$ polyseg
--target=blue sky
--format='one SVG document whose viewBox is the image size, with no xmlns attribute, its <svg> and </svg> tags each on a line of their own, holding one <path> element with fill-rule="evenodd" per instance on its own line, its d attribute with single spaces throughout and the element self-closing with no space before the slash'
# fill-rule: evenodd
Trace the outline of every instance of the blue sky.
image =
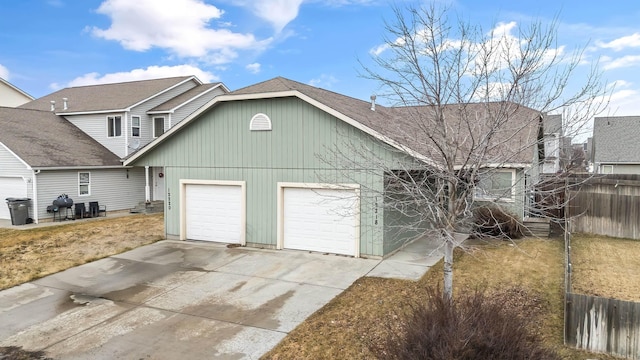
<svg viewBox="0 0 640 360">
<path fill-rule="evenodd" d="M 36 98 L 68 86 L 193 74 L 205 82 L 222 81 L 232 90 L 275 77 L 281 76 L 366 100 L 377 90 L 377 84 L 358 76 L 362 69 L 358 60 L 370 65 L 370 53 L 384 42 L 384 20 L 392 20 L 391 5 L 421 4 L 417 1 L 398 0 L 135 0 L 22 0 L 4 1 L 0 7 L 0 76 Z M 585 64 L 598 59 L 607 84 L 615 85 L 610 104 L 604 115 L 640 115 L 640 22 L 640 5 L 635 1 L 590 2 L 580 1 L 512 1 L 442 0 L 470 21 L 488 30 L 497 23 L 527 24 L 532 20 L 550 21 L 557 16 L 559 23 L 558 47 L 563 46 L 567 52 L 586 45 Z"/>
</svg>

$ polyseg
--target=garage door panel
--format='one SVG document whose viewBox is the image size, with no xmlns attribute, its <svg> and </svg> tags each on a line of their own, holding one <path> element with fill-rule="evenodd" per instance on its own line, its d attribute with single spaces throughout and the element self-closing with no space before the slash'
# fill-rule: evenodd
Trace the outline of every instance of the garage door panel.
<svg viewBox="0 0 640 360">
<path fill-rule="evenodd" d="M 243 222 L 242 187 L 237 185 L 187 184 L 185 190 L 186 212 L 186 235 L 188 239 L 240 244 L 242 240 L 242 232 Z"/>
<path fill-rule="evenodd" d="M 0 177 L 0 219 L 10 219 L 10 213 L 7 205 L 5 199 L 9 197 L 23 198 L 27 198 L 27 186 L 24 180 L 20 177 Z"/>
<path fill-rule="evenodd" d="M 283 230 L 284 234 L 283 244 L 285 248 L 350 255 L 355 255 L 357 251 L 358 213 L 358 199 L 355 191 L 351 189 L 340 190 L 330 189 L 284 188 Z"/>
</svg>

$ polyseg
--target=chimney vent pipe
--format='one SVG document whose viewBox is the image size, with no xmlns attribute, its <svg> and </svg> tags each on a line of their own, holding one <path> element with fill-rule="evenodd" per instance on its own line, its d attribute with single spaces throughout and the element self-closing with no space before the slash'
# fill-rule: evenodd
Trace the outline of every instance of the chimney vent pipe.
<svg viewBox="0 0 640 360">
<path fill-rule="evenodd" d="M 67 110 L 68 108 L 68 98 L 64 97 L 66 98 L 62 98 L 63 102 L 63 110 Z"/>
<path fill-rule="evenodd" d="M 55 111 L 55 101 L 51 100 L 53 101 L 50 101 L 51 105 L 51 107 L 50 111 L 53 111 L 51 112 Z"/>
<path fill-rule="evenodd" d="M 371 98 L 371 111 L 375 111 L 375 105 L 376 95 L 371 95 L 370 100 Z"/>
</svg>

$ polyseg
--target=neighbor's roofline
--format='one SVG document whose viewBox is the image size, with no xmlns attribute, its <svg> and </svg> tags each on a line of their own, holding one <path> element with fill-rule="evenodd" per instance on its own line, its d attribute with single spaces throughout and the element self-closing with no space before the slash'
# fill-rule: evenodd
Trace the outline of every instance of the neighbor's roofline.
<svg viewBox="0 0 640 360">
<path fill-rule="evenodd" d="M 437 163 L 416 151 L 413 150 L 349 117 L 318 101 L 296 90 L 283 91 L 263 93 L 239 94 L 232 94 L 220 95 L 214 98 L 186 118 L 178 124 L 170 129 L 124 162 L 125 165 L 129 165 L 152 149 L 153 149 L 174 133 L 178 131 L 206 111 L 218 103 L 243 100 L 270 99 L 275 98 L 296 97 L 338 118 L 401 151 L 434 167 L 441 167 Z"/>
<path fill-rule="evenodd" d="M 188 78 L 161 91 L 156 93 L 149 97 L 142 100 L 123 109 L 104 110 L 94 111 L 68 112 L 57 112 L 54 114 L 63 116 L 66 115 L 76 115 L 99 114 L 105 113 L 126 112 L 130 112 L 132 108 L 133 108 L 156 97 L 165 93 L 179 86 L 188 82 L 188 81 L 195 80 L 198 84 L 202 85 L 202 82 L 195 76 L 189 76 Z"/>
<path fill-rule="evenodd" d="M 35 98 L 29 94 L 22 90 L 6 80 L 1 77 L 0 76 L 0 81 L 16 91 L 29 98 L 32 100 L 35 100 Z"/>
</svg>

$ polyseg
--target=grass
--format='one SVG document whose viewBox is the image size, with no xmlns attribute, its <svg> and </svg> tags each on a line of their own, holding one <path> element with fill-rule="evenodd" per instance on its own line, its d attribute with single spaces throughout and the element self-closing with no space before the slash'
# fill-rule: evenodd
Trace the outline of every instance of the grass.
<svg viewBox="0 0 640 360">
<path fill-rule="evenodd" d="M 34 228 L 26 230 L 0 229 L 0 289 L 4 289 L 82 264 L 160 240 L 164 238 L 163 214 L 136 215 L 108 218 L 97 220 L 84 220 L 62 225 Z"/>
<path fill-rule="evenodd" d="M 295 329 L 275 348 L 262 359 L 368 359 L 375 358 L 369 347 L 378 345 L 385 335 L 385 325 L 390 323 L 412 302 L 423 300 L 426 287 L 441 287 L 442 267 L 441 261 L 416 282 L 376 278 L 362 278 Z M 531 331 L 539 333 L 548 347 L 557 351 L 562 358 L 571 360 L 594 359 L 615 359 L 604 355 L 588 353 L 563 346 L 563 241 L 559 240 L 524 239 L 517 241 L 515 246 L 507 242 L 494 242 L 473 249 L 469 252 L 456 251 L 454 261 L 454 293 L 480 288 L 488 291 L 505 290 L 534 302 L 538 307 Z"/>
<path fill-rule="evenodd" d="M 572 235 L 572 255 L 573 271 L 572 278 L 573 292 L 588 295 L 614 298 L 623 300 L 640 302 L 640 241 L 634 240 L 612 238 L 582 234 Z"/>
</svg>

